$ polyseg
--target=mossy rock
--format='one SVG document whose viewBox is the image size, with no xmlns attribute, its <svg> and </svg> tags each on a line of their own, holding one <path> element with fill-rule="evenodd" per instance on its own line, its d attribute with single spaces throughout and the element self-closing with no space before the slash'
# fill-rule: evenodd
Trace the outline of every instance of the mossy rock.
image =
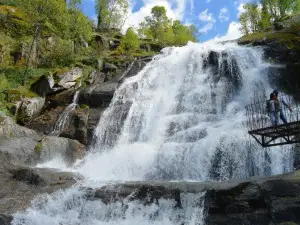
<svg viewBox="0 0 300 225">
<path fill-rule="evenodd" d="M 41 142 L 37 143 L 37 144 L 34 149 L 35 152 L 39 154 L 42 152 L 43 147 L 42 142 Z"/>
<path fill-rule="evenodd" d="M 22 94 L 20 90 L 12 89 L 11 90 L 7 90 L 7 93 L 8 97 L 7 101 L 10 102 L 20 101 L 22 98 Z"/>
<path fill-rule="evenodd" d="M 81 104 L 80 107 L 82 109 L 89 109 L 89 106 L 85 104 Z"/>
<path fill-rule="evenodd" d="M 297 35 L 295 29 L 300 29 L 299 27 L 297 28 L 291 28 L 290 30 L 282 32 L 270 32 L 258 33 L 254 33 L 247 35 L 244 36 L 237 41 L 241 44 L 248 44 L 252 43 L 257 44 L 262 43 L 266 43 L 270 42 L 275 41 L 279 44 L 285 45 L 286 46 L 290 49 L 297 51 L 300 51 L 300 36 Z"/>
</svg>

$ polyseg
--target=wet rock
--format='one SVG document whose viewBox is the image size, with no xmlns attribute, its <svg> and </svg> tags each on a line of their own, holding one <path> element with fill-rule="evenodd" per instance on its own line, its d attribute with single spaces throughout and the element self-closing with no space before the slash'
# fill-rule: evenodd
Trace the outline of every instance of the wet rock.
<svg viewBox="0 0 300 225">
<path fill-rule="evenodd" d="M 126 72 L 122 75 L 118 82 L 123 82 L 125 78 L 137 75 L 146 65 L 146 62 L 142 60 L 136 60 L 130 65 L 129 66 L 129 67 Z"/>
<path fill-rule="evenodd" d="M 94 132 L 104 111 L 105 111 L 106 107 L 101 107 L 99 108 L 91 108 L 89 109 L 89 113 L 87 125 L 87 145 L 89 146 L 93 144 L 94 138 Z"/>
<path fill-rule="evenodd" d="M 43 112 L 43 114 L 33 119 L 30 123 L 26 124 L 26 128 L 27 127 L 34 130 L 39 133 L 42 134 L 48 135 L 52 133 L 57 120 L 61 112 L 62 113 L 64 109 L 64 108 L 57 105 L 56 108 L 52 109 L 47 108 L 48 110 Z"/>
<path fill-rule="evenodd" d="M 0 214 L 0 225 L 11 225 L 11 223 L 13 219 L 14 218 L 10 215 Z"/>
<path fill-rule="evenodd" d="M 91 107 L 95 108 L 104 106 L 108 106 L 110 102 L 113 97 L 115 91 L 119 84 L 116 82 L 105 82 L 105 83 L 98 85 L 94 85 L 86 88 L 80 92 L 79 99 L 79 104 L 85 104 Z"/>
<path fill-rule="evenodd" d="M 38 142 L 38 143 L 35 147 L 34 152 L 35 150 L 36 156 L 32 163 L 36 164 L 37 163 L 43 163 L 49 161 L 53 159 L 58 158 L 62 159 L 66 164 L 68 166 L 70 166 L 74 164 L 76 160 L 81 159 L 82 159 L 85 153 L 85 146 L 81 144 L 77 141 L 66 138 L 51 136 L 47 136 Z"/>
<path fill-rule="evenodd" d="M 58 190 L 63 189 L 70 187 L 75 184 L 75 180 L 71 173 L 61 172 L 57 172 L 53 170 L 45 169 L 37 169 L 25 167 L 22 167 L 11 164 L 0 153 L 0 187 L 1 185 L 0 194 L 1 203 L 0 206 L 0 224 L 9 224 L 12 220 L 12 215 L 17 212 L 26 209 L 34 198 L 41 194 L 46 193 L 50 194 Z"/>
<path fill-rule="evenodd" d="M 278 176 L 261 178 L 251 178 L 248 180 L 234 180 L 223 182 L 205 182 L 201 183 L 197 182 L 131 182 L 108 186 L 93 190 L 89 190 L 88 198 L 93 199 L 100 199 L 106 204 L 116 201 L 121 201 L 124 205 L 131 201 L 137 201 L 144 205 L 151 204 L 158 204 L 158 199 L 166 199 L 173 200 L 178 204 L 174 204 L 174 208 L 177 207 L 181 208 L 184 201 L 183 196 L 189 193 L 194 194 L 203 193 L 204 206 L 205 224 L 211 225 L 252 224 L 266 225 L 275 224 L 299 224 L 300 218 L 299 211 L 300 203 L 299 199 L 300 183 L 300 171 Z"/>
<path fill-rule="evenodd" d="M 87 145 L 88 141 L 87 138 L 88 132 L 87 130 L 88 124 L 89 110 L 87 109 L 78 109 L 75 111 L 73 111 L 72 116 L 71 122 L 69 126 L 61 132 L 60 137 L 66 137 L 66 138 L 78 140 L 79 142 L 85 145 Z"/>
</svg>

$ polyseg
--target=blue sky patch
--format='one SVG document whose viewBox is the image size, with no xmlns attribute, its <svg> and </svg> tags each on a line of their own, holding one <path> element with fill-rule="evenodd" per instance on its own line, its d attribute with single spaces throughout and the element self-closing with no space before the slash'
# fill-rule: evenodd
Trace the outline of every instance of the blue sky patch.
<svg viewBox="0 0 300 225">
<path fill-rule="evenodd" d="M 187 24 L 194 24 L 200 33 L 199 40 L 202 42 L 215 38 L 217 36 L 223 36 L 231 32 L 235 32 L 234 36 L 240 35 L 237 24 L 238 20 L 238 16 L 242 9 L 242 4 L 249 0 L 131 0 L 131 8 L 129 18 L 126 23 L 125 29 L 130 26 L 137 26 L 142 21 L 144 17 L 149 15 L 152 7 L 156 5 L 161 5 L 165 6 L 168 12 L 168 16 L 175 20 L 178 19 Z M 94 20 L 96 20 L 95 7 L 95 0 L 83 0 L 82 9 L 84 13 Z"/>
</svg>

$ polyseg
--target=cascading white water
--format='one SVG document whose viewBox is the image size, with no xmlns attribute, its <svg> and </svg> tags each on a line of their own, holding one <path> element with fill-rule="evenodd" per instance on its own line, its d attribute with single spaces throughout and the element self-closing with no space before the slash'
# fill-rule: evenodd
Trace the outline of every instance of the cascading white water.
<svg viewBox="0 0 300 225">
<path fill-rule="evenodd" d="M 53 130 L 54 132 L 58 132 L 63 130 L 69 125 L 70 121 L 70 116 L 72 111 L 75 110 L 78 101 L 79 91 L 76 91 L 73 97 L 72 103 L 66 107 L 64 111 L 60 114 L 56 122 Z"/>
<path fill-rule="evenodd" d="M 266 150 L 251 142 L 247 133 L 245 108 L 254 92 L 263 92 L 267 94 L 272 91 L 268 81 L 268 71 L 271 65 L 263 61 L 263 50 L 256 48 L 241 47 L 232 43 L 223 45 L 214 43 L 208 44 L 193 44 L 180 48 L 167 48 L 149 64 L 137 76 L 127 79 L 117 91 L 110 106 L 106 111 L 100 121 L 96 131 L 97 140 L 92 154 L 85 159 L 86 163 L 80 168 L 80 172 L 93 180 L 193 180 L 197 181 L 216 180 L 227 180 L 231 178 L 244 178 L 255 175 L 266 175 L 277 174 L 292 170 L 292 152 L 289 147 L 276 147 Z"/>
<path fill-rule="evenodd" d="M 268 93 L 272 91 L 267 76 L 270 65 L 262 60 L 262 49 L 241 47 L 233 43 L 221 44 L 214 43 L 198 44 L 191 43 L 184 47 L 166 48 L 136 76 L 126 79 L 117 91 L 109 107 L 102 117 L 96 130 L 97 139 L 90 154 L 72 170 L 81 174 L 86 178 L 82 185 L 88 187 L 98 187 L 108 182 L 118 182 L 138 180 L 187 180 L 192 181 L 225 180 L 233 178 L 244 178 L 254 175 L 270 175 L 292 171 L 293 155 L 289 147 L 276 147 L 265 150 L 249 140 L 245 124 L 246 120 L 245 107 L 255 91 Z M 187 200 L 190 210 L 184 207 L 182 212 L 174 212 L 171 200 L 162 201 L 160 205 L 145 206 L 133 201 L 127 209 L 122 208 L 122 204 L 117 202 L 106 205 L 99 201 L 90 202 L 84 199 L 84 194 L 73 188 L 38 204 L 36 203 L 24 213 L 19 213 L 15 216 L 13 224 L 44 224 L 50 217 L 54 222 L 48 224 L 191 224 L 203 224 L 203 207 L 194 206 L 191 199 Z M 176 222 L 168 215 L 183 215 Z M 157 217 L 150 216 L 155 210 Z"/>
</svg>

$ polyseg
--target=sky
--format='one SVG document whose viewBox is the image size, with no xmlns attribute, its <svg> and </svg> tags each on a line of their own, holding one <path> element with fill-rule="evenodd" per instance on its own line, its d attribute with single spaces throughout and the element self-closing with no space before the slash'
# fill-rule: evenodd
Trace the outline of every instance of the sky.
<svg viewBox="0 0 300 225">
<path fill-rule="evenodd" d="M 164 6 L 167 10 L 167 15 L 174 20 L 181 20 L 183 24 L 194 24 L 197 28 L 200 34 L 198 38 L 201 43 L 212 39 L 219 38 L 226 40 L 235 39 L 241 36 L 239 28 L 238 18 L 243 9 L 243 4 L 250 0 L 130 0 L 130 9 L 129 16 L 123 30 L 126 30 L 129 26 L 133 26 L 137 27 L 139 23 L 143 21 L 144 17 L 150 15 L 151 8 L 157 5 Z M 82 0 L 82 9 L 84 13 L 94 20 L 96 20 L 95 9 L 95 0 Z"/>
</svg>

